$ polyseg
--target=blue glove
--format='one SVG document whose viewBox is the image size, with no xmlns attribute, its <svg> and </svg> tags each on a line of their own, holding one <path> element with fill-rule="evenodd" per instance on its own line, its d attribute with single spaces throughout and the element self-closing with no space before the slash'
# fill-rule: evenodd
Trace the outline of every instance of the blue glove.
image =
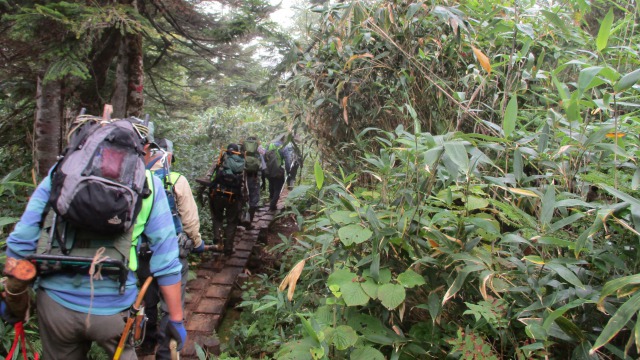
<svg viewBox="0 0 640 360">
<path fill-rule="evenodd" d="M 205 246 L 204 241 L 201 241 L 201 245 L 197 247 L 196 247 L 191 251 L 194 253 L 203 253 L 205 249 Z"/>
<path fill-rule="evenodd" d="M 177 347 L 177 351 L 181 351 L 183 347 L 186 342 L 187 334 L 186 330 L 182 321 L 175 321 L 169 320 L 166 329 L 166 336 L 171 339 L 172 338 L 178 341 Z"/>
</svg>

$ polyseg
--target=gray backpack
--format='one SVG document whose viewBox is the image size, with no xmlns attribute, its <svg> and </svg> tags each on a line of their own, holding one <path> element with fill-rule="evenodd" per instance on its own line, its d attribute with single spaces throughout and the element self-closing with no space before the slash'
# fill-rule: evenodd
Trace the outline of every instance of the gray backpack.
<svg viewBox="0 0 640 360">
<path fill-rule="evenodd" d="M 62 154 L 63 158 L 56 166 L 51 175 L 51 191 L 49 204 L 56 213 L 74 227 L 104 234 L 115 234 L 127 232 L 132 226 L 140 209 L 142 196 L 148 195 L 149 190 L 146 186 L 144 155 L 144 138 L 129 120 L 103 121 L 99 118 L 87 117 L 74 133 L 67 147 Z"/>
</svg>

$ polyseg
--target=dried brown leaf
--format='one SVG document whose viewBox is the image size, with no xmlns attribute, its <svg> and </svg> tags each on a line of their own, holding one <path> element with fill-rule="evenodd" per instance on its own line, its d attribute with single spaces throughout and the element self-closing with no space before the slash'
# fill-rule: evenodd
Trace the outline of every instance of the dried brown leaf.
<svg viewBox="0 0 640 360">
<path fill-rule="evenodd" d="M 350 96 L 344 96 L 342 100 L 343 113 L 343 117 L 347 125 L 349 124 L 348 117 L 348 112 L 347 107 L 348 97 Z"/>
<path fill-rule="evenodd" d="M 297 282 L 304 268 L 305 263 L 305 259 L 303 259 L 295 265 L 289 273 L 288 277 L 290 277 L 289 280 L 289 288 L 287 296 L 290 302 L 292 300 Z"/>
<path fill-rule="evenodd" d="M 491 66 L 490 62 L 488 58 L 485 54 L 482 53 L 482 51 L 472 46 L 472 49 L 477 59 L 482 67 L 489 73 L 491 73 Z"/>
</svg>

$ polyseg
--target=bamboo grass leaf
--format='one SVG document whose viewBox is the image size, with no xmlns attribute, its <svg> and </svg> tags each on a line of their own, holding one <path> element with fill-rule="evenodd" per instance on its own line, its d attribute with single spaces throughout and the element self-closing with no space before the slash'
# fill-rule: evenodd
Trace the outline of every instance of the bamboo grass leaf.
<svg viewBox="0 0 640 360">
<path fill-rule="evenodd" d="M 517 119 L 518 107 L 517 96 L 513 95 L 509 101 L 505 113 L 503 123 L 503 130 L 505 138 L 509 138 L 515 129 Z"/>
<path fill-rule="evenodd" d="M 637 69 L 623 76 L 614 86 L 614 91 L 619 92 L 623 91 L 631 87 L 635 84 L 640 80 L 640 69 Z"/>
<path fill-rule="evenodd" d="M 640 309 L 640 291 L 623 304 L 610 319 L 605 327 L 595 342 L 590 351 L 591 354 L 595 353 L 598 349 L 606 344 L 622 330 L 622 329 Z"/>
<path fill-rule="evenodd" d="M 611 32 L 611 27 L 614 19 L 613 10 L 611 7 L 608 12 L 603 19 L 599 29 L 596 41 L 597 50 L 600 52 L 607 47 L 608 40 Z"/>
<path fill-rule="evenodd" d="M 325 177 L 324 178 L 324 173 L 320 164 L 316 159 L 316 161 L 314 165 L 314 172 L 316 183 L 318 189 L 322 189 Z"/>
<path fill-rule="evenodd" d="M 546 230 L 549 226 L 553 217 L 554 210 L 556 206 L 555 195 L 555 185 L 549 185 L 541 201 L 540 220 L 541 228 Z"/>
</svg>

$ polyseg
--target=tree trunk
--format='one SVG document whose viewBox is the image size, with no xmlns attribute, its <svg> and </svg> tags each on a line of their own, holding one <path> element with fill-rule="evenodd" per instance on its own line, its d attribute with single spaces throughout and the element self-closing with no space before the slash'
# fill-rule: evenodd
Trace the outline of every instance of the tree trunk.
<svg viewBox="0 0 640 360">
<path fill-rule="evenodd" d="M 111 103 L 113 107 L 113 112 L 112 116 L 115 118 L 123 118 L 126 114 L 128 94 L 129 72 L 129 48 L 127 45 L 127 35 L 121 39 L 121 42 L 118 55 L 118 60 L 117 64 L 114 91 L 111 98 Z"/>
<path fill-rule="evenodd" d="M 142 33 L 126 34 L 122 39 L 118 55 L 118 61 L 116 73 L 116 82 L 111 102 L 113 106 L 113 116 L 117 118 L 132 116 L 140 117 L 142 113 L 143 102 L 143 88 L 144 74 L 142 44 Z M 121 0 L 122 4 L 129 5 L 138 11 L 137 0 Z"/>
<path fill-rule="evenodd" d="M 34 128 L 35 137 L 34 156 L 34 162 L 38 176 L 42 177 L 46 175 L 49 169 L 54 165 L 61 150 L 63 129 L 62 128 L 63 105 L 62 92 L 62 80 L 57 80 L 44 82 L 42 76 L 39 76 L 37 80 L 36 109 Z"/>
<path fill-rule="evenodd" d="M 143 95 L 144 73 L 143 59 L 142 42 L 142 34 L 138 33 L 139 34 L 129 34 L 126 36 L 129 49 L 129 90 L 127 104 L 126 115 L 129 116 L 141 117 L 144 103 Z"/>
</svg>

